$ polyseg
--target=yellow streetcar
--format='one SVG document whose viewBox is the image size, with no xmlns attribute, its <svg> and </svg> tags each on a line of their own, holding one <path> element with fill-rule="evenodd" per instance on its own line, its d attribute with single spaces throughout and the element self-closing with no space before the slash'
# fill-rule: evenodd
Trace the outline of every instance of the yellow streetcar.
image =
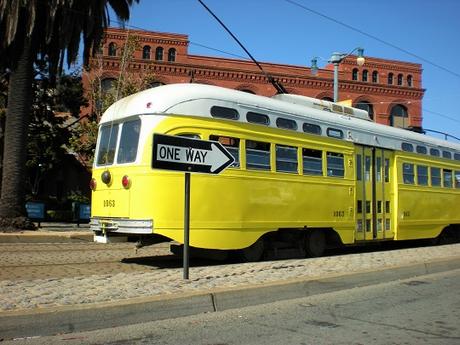
<svg viewBox="0 0 460 345">
<path fill-rule="evenodd" d="M 311 256 L 321 255 L 327 246 L 390 240 L 433 239 L 439 236 L 458 237 L 460 230 L 460 145 L 404 130 L 374 123 L 365 111 L 303 96 L 282 94 L 269 98 L 214 86 L 195 84 L 173 84 L 150 89 L 127 97 L 113 104 L 101 118 L 91 185 L 92 192 L 91 227 L 98 242 L 138 240 L 149 244 L 163 237 L 183 244 L 184 205 L 184 173 L 152 169 L 153 133 L 196 138 L 220 142 L 234 156 L 234 163 L 219 175 L 193 174 L 192 179 L 191 202 L 190 245 L 196 248 L 218 250 L 238 250 L 248 260 L 257 260 L 269 251 L 298 250 Z"/>
</svg>

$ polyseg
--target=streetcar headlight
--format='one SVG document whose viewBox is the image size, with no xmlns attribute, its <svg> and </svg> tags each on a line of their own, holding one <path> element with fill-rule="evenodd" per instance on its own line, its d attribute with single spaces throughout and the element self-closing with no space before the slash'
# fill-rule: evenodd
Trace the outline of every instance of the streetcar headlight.
<svg viewBox="0 0 460 345">
<path fill-rule="evenodd" d="M 112 177 L 109 171 L 107 170 L 105 170 L 101 175 L 101 179 L 105 184 L 109 185 L 111 183 Z"/>
</svg>

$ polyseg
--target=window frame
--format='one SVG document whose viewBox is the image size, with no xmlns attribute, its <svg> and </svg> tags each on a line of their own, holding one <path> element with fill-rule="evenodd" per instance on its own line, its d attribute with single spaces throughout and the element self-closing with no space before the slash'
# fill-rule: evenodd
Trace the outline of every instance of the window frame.
<svg viewBox="0 0 460 345">
<path fill-rule="evenodd" d="M 299 165 L 298 158 L 298 148 L 294 146 L 285 145 L 281 144 L 275 144 L 275 166 L 276 172 L 298 174 L 298 169 Z M 282 164 L 286 164 L 294 166 L 295 164 L 295 169 L 287 169 L 282 168 Z M 288 156 L 283 157 L 279 154 L 284 150 L 293 156 L 292 157 L 286 157 Z M 295 161 L 291 159 L 294 157 Z"/>
<path fill-rule="evenodd" d="M 270 125 L 270 118 L 268 115 L 256 112 L 250 111 L 249 110 L 246 114 L 246 119 L 248 123 L 258 124 L 268 126 Z M 262 119 L 266 120 L 262 122 L 260 121 L 254 121 L 254 119 Z M 250 118 L 251 116 L 251 120 Z"/>
<path fill-rule="evenodd" d="M 326 154 L 326 162 L 327 176 L 330 177 L 344 178 L 345 176 L 345 157 L 343 153 L 327 151 Z M 341 169 L 336 167 L 333 168 L 332 165 L 331 159 L 338 159 L 336 158 L 341 158 L 342 167 Z M 342 173 L 340 174 L 334 174 L 334 171 L 342 171 Z"/>
<path fill-rule="evenodd" d="M 413 163 L 403 162 L 402 165 L 402 178 L 403 184 L 410 185 L 415 185 L 415 167 Z M 406 167 L 410 168 L 411 169 L 406 169 Z"/>
<path fill-rule="evenodd" d="M 271 172 L 271 145 L 269 142 L 265 142 L 256 140 L 249 140 L 249 139 L 245 141 L 245 152 L 246 166 L 246 170 L 259 171 L 266 171 Z M 250 153 L 254 156 L 260 155 L 259 156 L 264 158 L 268 158 L 268 165 L 264 164 L 260 164 L 256 162 L 249 161 Z M 249 143 L 255 143 L 257 147 L 265 147 L 264 149 L 258 148 L 249 148 Z M 268 152 L 266 149 L 268 146 Z M 264 153 L 263 155 L 260 153 Z"/>
<path fill-rule="evenodd" d="M 217 105 L 213 105 L 210 109 L 210 115 L 214 118 L 230 120 L 238 120 L 240 116 L 238 110 L 234 108 L 226 107 Z"/>
<path fill-rule="evenodd" d="M 296 122 L 295 120 L 282 117 L 277 117 L 276 120 L 276 127 L 282 129 L 292 130 L 296 131 L 298 128 L 297 120 Z M 291 124 L 296 126 L 291 126 L 286 124 Z"/>
<path fill-rule="evenodd" d="M 301 152 L 302 156 L 302 173 L 303 175 L 312 176 L 324 176 L 323 161 L 323 152 L 324 151 L 315 149 L 307 148 L 303 147 Z M 318 165 L 318 161 L 320 170 L 314 169 L 306 169 L 306 162 L 313 163 L 315 163 L 312 165 Z M 309 152 L 313 154 L 310 155 L 305 154 Z"/>
</svg>

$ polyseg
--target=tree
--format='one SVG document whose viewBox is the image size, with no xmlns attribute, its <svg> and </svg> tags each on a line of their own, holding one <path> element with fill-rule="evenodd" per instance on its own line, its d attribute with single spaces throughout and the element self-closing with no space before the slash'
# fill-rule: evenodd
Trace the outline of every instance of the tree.
<svg viewBox="0 0 460 345">
<path fill-rule="evenodd" d="M 70 141 L 70 147 L 86 161 L 91 164 L 94 157 L 94 153 L 97 137 L 97 122 L 108 107 L 116 101 L 122 98 L 151 87 L 156 81 L 155 73 L 145 69 L 130 71 L 128 67 L 133 63 L 135 51 L 141 48 L 139 42 L 139 37 L 135 35 L 128 33 L 125 43 L 121 47 L 120 76 L 116 79 L 112 79 L 110 85 L 103 86 L 104 78 L 102 56 L 100 52 L 89 67 L 91 74 L 86 71 L 82 72 L 87 74 L 87 78 L 89 82 L 89 88 L 87 92 L 89 102 L 93 105 L 92 109 L 92 113 L 87 120 L 81 121 L 73 127 L 74 132 Z"/>
<path fill-rule="evenodd" d="M 55 76 L 62 70 L 65 57 L 69 66 L 76 61 L 81 37 L 83 37 L 83 63 L 87 65 L 90 53 L 96 51 L 100 44 L 103 33 L 109 22 L 108 10 L 110 6 L 121 21 L 128 20 L 131 4 L 140 0 L 69 0 L 53 1 L 31 0 L 0 0 L 0 67 L 10 69 L 8 100 L 6 116 L 3 159 L 3 171 L 0 204 L 0 227 L 21 228 L 28 225 L 24 218 L 25 182 L 24 184 L 28 128 L 32 97 L 33 66 L 38 57 L 47 57 L 50 76 Z"/>
<path fill-rule="evenodd" d="M 40 179 L 45 177 L 47 172 L 60 165 L 68 153 L 69 141 L 72 134 L 70 124 L 77 121 L 81 106 L 88 106 L 85 98 L 80 74 L 76 71 L 70 74 L 63 74 L 56 79 L 56 83 L 52 83 L 48 70 L 46 61 L 41 61 L 35 65 L 35 76 L 33 86 L 33 99 L 29 126 L 27 154 L 27 187 L 26 194 L 31 193 L 35 198 L 38 192 Z"/>
</svg>

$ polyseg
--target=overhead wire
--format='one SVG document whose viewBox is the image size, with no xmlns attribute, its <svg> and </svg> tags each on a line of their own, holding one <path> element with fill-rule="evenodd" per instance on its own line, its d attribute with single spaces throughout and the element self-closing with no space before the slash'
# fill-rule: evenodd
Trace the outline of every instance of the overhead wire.
<svg viewBox="0 0 460 345">
<path fill-rule="evenodd" d="M 324 18 L 362 34 L 376 40 L 380 42 L 410 55 L 428 63 L 458 77 L 460 77 L 460 75 L 428 60 L 390 43 L 383 40 L 345 23 L 312 9 L 305 6 L 293 0 L 283 0 L 285 1 Z M 249 59 L 243 56 L 225 51 L 220 49 L 214 48 L 197 42 L 189 41 L 191 45 L 198 46 L 210 50 L 218 52 L 249 61 Z M 460 123 L 460 121 L 456 119 L 451 116 L 429 110 L 423 107 L 422 110 L 428 113 L 448 119 L 454 122 Z M 124 27 L 135 29 L 146 32 L 151 31 L 142 27 L 137 26 L 130 24 L 123 23 L 119 21 L 115 20 L 110 21 L 119 25 L 124 25 Z M 414 101 L 401 102 L 405 104 L 409 104 L 412 102 L 422 102 L 422 100 L 412 100 Z M 379 102 L 379 104 L 391 103 L 393 102 Z"/>
<path fill-rule="evenodd" d="M 419 60 L 429 64 L 440 69 L 457 77 L 460 78 L 460 74 L 436 63 L 412 52 L 380 38 L 355 27 L 345 23 L 339 20 L 318 11 L 308 7 L 296 1 L 292 0 L 283 0 L 304 10 L 326 19 L 363 35 L 402 52 Z"/>
</svg>

